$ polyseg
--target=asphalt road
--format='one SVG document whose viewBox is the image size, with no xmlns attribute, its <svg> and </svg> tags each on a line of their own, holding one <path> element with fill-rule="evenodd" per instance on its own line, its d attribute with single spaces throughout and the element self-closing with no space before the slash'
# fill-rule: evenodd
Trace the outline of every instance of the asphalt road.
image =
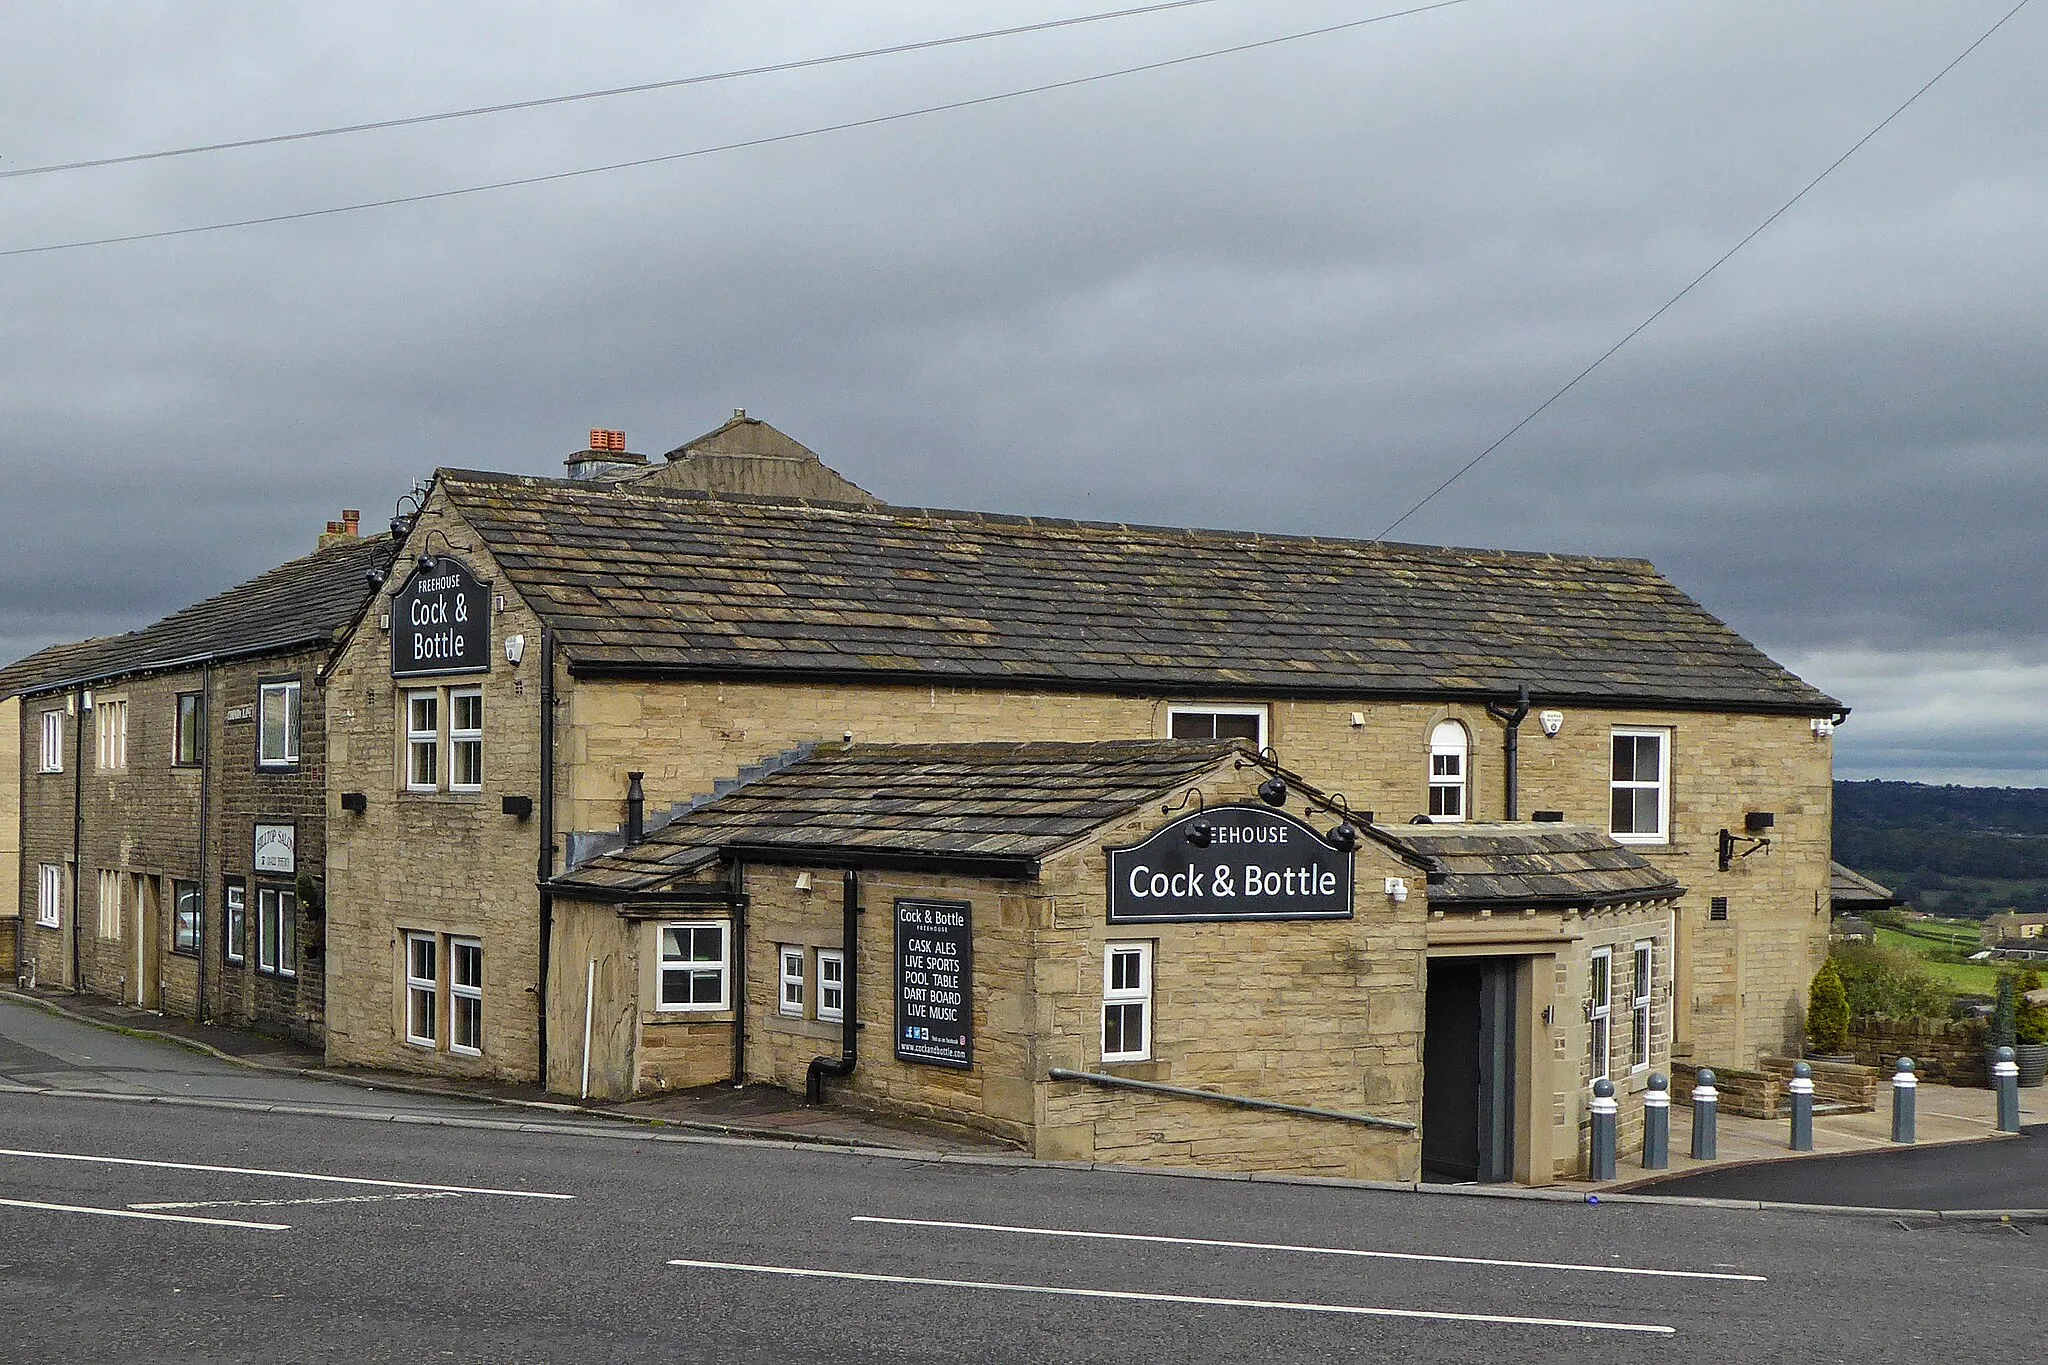
<svg viewBox="0 0 2048 1365">
<path fill-rule="evenodd" d="M 1997 1141 L 1890 1150 L 1731 1167 L 1690 1174 L 1637 1189 L 1643 1193 L 1910 1209 L 2048 1209 L 2048 1124 L 2025 1127 L 2019 1137 Z"/>
<path fill-rule="evenodd" d="M 2015 1315 L 1990 1308 L 2036 1301 L 2048 1283 L 2048 1237 L 1983 1223 L 1900 1227 L 1885 1219 L 1612 1204 L 1548 1203 L 898 1158 L 607 1129 L 446 1126 L 438 1115 L 355 1116 L 0 1092 L 0 1358 L 29 1361 L 382 1361 L 1059 1362 L 1884 1360 L 1977 1359 L 2012 1354 Z"/>
</svg>

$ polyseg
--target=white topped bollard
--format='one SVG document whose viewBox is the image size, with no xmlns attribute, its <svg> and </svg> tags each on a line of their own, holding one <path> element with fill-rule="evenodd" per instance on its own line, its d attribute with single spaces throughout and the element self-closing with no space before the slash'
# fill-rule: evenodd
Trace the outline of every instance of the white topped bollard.
<svg viewBox="0 0 2048 1365">
<path fill-rule="evenodd" d="M 1589 1179 L 1595 1182 L 1610 1182 L 1616 1179 L 1616 1133 L 1618 1106 L 1612 1081 L 1604 1078 L 1595 1082 L 1589 1108 L 1591 1122 Z"/>
<path fill-rule="evenodd" d="M 1696 1082 L 1691 1094 L 1692 1108 L 1692 1133 L 1690 1155 L 1693 1160 L 1708 1161 L 1717 1160 L 1717 1134 L 1718 1096 L 1715 1073 L 1711 1069 L 1703 1068 L 1696 1071 Z"/>
<path fill-rule="evenodd" d="M 1897 1059 L 1895 1073 L 1891 1081 L 1893 1102 L 1891 1140 L 1896 1143 L 1911 1144 L 1916 1142 L 1917 1080 L 1915 1063 L 1911 1057 L 1902 1056 Z"/>
<path fill-rule="evenodd" d="M 1791 1098 L 1791 1120 L 1790 1151 L 1814 1151 L 1813 1126 L 1814 1086 L 1811 1066 L 1802 1060 L 1795 1064 L 1788 1087 Z"/>
<path fill-rule="evenodd" d="M 2017 1134 L 2020 1130 L 2020 1112 L 2018 1089 L 2018 1071 L 2013 1047 L 2001 1046 L 1996 1051 L 1992 1069 L 1994 1085 L 1997 1093 L 1997 1132 Z"/>
<path fill-rule="evenodd" d="M 1644 1097 L 1644 1135 L 1642 1163 L 1646 1170 L 1663 1170 L 1669 1167 L 1669 1147 L 1670 1099 L 1668 1079 L 1660 1073 L 1652 1073 L 1648 1080 L 1648 1088 Z"/>
</svg>

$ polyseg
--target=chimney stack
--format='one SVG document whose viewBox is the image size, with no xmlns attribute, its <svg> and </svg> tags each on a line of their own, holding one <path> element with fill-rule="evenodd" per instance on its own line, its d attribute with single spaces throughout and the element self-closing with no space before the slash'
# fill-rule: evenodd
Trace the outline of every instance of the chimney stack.
<svg viewBox="0 0 2048 1365">
<path fill-rule="evenodd" d="M 340 521 L 330 520 L 325 523 L 325 529 L 317 540 L 316 551 L 325 550 L 335 545 L 352 542 L 359 538 L 361 512 L 357 509 L 344 509 Z"/>
<path fill-rule="evenodd" d="M 627 451 L 625 434 L 622 430 L 593 428 L 589 432 L 589 445 L 586 450 L 573 453 L 565 460 L 571 479 L 580 480 L 602 479 L 622 470 L 647 465 L 647 456 Z"/>
</svg>

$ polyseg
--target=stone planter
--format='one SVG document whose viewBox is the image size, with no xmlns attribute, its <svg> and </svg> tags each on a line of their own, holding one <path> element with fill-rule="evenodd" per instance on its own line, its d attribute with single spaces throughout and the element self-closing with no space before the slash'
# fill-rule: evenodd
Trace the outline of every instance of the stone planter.
<svg viewBox="0 0 2048 1365">
<path fill-rule="evenodd" d="M 2023 1044 L 2015 1046 L 2015 1058 L 2019 1071 L 2018 1084 L 2023 1087 L 2036 1087 L 2041 1085 L 2048 1076 L 2048 1044 Z"/>
</svg>

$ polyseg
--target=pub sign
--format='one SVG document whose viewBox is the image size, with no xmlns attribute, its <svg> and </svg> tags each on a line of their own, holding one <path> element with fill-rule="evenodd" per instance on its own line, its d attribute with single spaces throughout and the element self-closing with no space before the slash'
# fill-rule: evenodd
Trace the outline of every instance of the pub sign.
<svg viewBox="0 0 2048 1365">
<path fill-rule="evenodd" d="M 1108 849 L 1108 922 L 1112 924 L 1236 920 L 1349 919 L 1352 915 L 1354 855 L 1330 844 L 1315 829 L 1283 811 L 1262 805 L 1229 805 L 1194 811 L 1172 820 L 1134 846 Z"/>
<path fill-rule="evenodd" d="M 895 1055 L 903 1061 L 967 1069 L 972 1067 L 972 971 L 971 904 L 964 902 L 899 899 L 895 903 L 897 1005 Z"/>
<path fill-rule="evenodd" d="M 419 566 L 391 601 L 391 672 L 394 677 L 486 672 L 490 669 L 490 595 L 486 586 L 452 555 L 434 556 L 431 568 Z"/>
</svg>

